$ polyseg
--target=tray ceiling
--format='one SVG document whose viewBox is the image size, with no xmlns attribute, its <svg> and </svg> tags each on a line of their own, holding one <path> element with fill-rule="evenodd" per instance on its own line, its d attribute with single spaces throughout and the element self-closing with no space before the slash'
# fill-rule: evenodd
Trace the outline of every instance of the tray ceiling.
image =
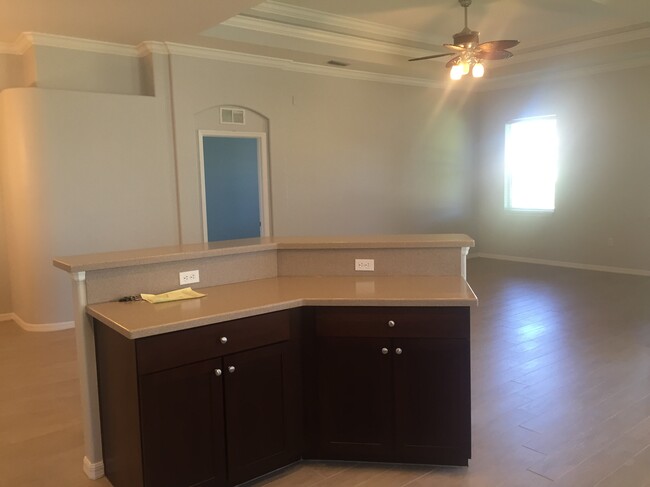
<svg viewBox="0 0 650 487">
<path fill-rule="evenodd" d="M 0 0 L 0 41 L 9 46 L 21 32 L 38 32 L 135 46 L 144 41 L 159 41 L 260 55 L 301 63 L 327 67 L 329 60 L 348 65 L 331 69 L 349 70 L 416 79 L 439 81 L 448 76 L 443 64 L 448 58 L 412 63 L 408 63 L 408 58 L 446 52 L 441 45 L 452 41 L 452 35 L 463 28 L 463 10 L 456 0 L 291 0 L 260 2 L 256 0 L 161 0 L 100 2 L 95 0 L 21 0 Z M 481 32 L 481 41 L 496 39 L 518 39 L 522 44 L 513 49 L 514 57 L 509 60 L 487 63 L 491 77 L 539 74 L 579 69 L 612 68 L 650 64 L 650 2 L 646 0 L 474 0 L 469 9 L 469 27 Z"/>
</svg>

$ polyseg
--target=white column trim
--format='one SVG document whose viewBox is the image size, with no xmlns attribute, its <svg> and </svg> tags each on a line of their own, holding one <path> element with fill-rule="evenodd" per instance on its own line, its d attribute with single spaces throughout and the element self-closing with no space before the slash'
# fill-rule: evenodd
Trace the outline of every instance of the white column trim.
<svg viewBox="0 0 650 487">
<path fill-rule="evenodd" d="M 467 266 L 466 262 L 470 247 L 461 247 L 461 274 L 464 279 L 467 279 Z"/>
<path fill-rule="evenodd" d="M 84 457 L 83 462 L 83 470 L 86 475 L 92 480 L 97 480 L 105 475 L 103 460 L 96 463 L 92 463 L 88 458 L 89 457 Z"/>
<path fill-rule="evenodd" d="M 96 366 L 94 335 L 92 323 L 85 311 L 87 303 L 86 284 L 86 272 L 74 272 L 70 273 L 73 283 L 73 305 L 80 385 L 84 439 L 84 449 L 83 470 L 90 479 L 94 480 L 104 476 L 104 469 L 101 440 L 101 431 Z"/>
</svg>

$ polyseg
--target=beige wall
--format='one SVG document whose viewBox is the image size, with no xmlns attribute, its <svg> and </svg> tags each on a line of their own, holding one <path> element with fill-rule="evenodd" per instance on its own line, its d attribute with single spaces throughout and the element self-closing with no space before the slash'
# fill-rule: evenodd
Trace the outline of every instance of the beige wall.
<svg viewBox="0 0 650 487">
<path fill-rule="evenodd" d="M 480 196 L 478 208 L 479 228 L 477 235 L 478 251 L 503 255 L 642 270 L 650 270 L 650 134 L 650 97 L 647 90 L 650 85 L 650 66 L 485 93 L 481 95 L 478 158 Z M 559 165 L 555 214 L 540 214 L 506 211 L 503 207 L 503 151 L 505 123 L 514 118 L 549 114 L 557 114 L 560 142 Z M 608 245 L 611 237 L 614 246 Z"/>
</svg>

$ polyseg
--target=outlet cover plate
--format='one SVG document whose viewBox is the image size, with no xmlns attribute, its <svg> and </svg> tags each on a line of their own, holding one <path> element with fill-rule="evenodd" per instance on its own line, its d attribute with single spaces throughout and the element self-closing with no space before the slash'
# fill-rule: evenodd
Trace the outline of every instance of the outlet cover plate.
<svg viewBox="0 0 650 487">
<path fill-rule="evenodd" d="M 193 270 L 191 271 L 179 272 L 179 280 L 181 286 L 200 282 L 199 274 L 199 270 Z"/>
<path fill-rule="evenodd" d="M 355 271 L 374 271 L 374 259 L 355 259 Z"/>
</svg>

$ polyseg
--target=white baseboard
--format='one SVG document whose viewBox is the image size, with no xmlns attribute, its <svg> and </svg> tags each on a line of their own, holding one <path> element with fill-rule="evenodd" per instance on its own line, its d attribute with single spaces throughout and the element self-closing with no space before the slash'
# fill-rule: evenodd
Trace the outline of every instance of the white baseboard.
<svg viewBox="0 0 650 487">
<path fill-rule="evenodd" d="M 89 457 L 84 457 L 83 462 L 83 470 L 90 480 L 97 480 L 105 475 L 104 468 L 104 464 L 102 460 L 96 463 L 92 463 L 88 458 Z"/>
<path fill-rule="evenodd" d="M 26 322 L 14 313 L 0 315 L 0 320 L 6 319 L 7 320 L 11 320 L 18 324 L 23 330 L 33 332 L 46 332 L 62 330 L 74 328 L 74 321 L 70 321 L 53 323 L 49 323 L 35 324 Z"/>
<path fill-rule="evenodd" d="M 595 265 L 551 260 L 532 258 L 528 258 L 488 253 L 479 252 L 468 255 L 468 258 L 484 258 L 516 262 L 527 263 L 576 269 L 623 274 L 642 276 L 650 276 L 650 270 L 637 269 Z"/>
</svg>

